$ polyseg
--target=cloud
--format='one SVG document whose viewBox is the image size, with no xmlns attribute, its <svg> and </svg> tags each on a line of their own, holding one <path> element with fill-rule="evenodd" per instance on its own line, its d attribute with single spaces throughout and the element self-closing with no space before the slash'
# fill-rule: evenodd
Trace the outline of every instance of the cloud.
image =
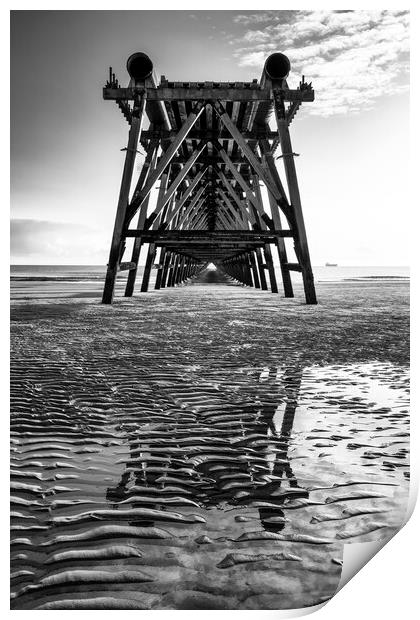
<svg viewBox="0 0 420 620">
<path fill-rule="evenodd" d="M 70 259 L 75 260 L 86 259 L 90 262 L 99 257 L 103 259 L 106 255 L 106 251 L 102 231 L 97 231 L 83 225 L 62 222 L 46 221 L 31 219 L 11 219 L 11 252 L 12 260 L 27 258 L 29 260 L 54 260 L 58 263 Z"/>
<path fill-rule="evenodd" d="M 235 54 L 241 66 L 262 67 L 267 56 L 275 50 L 284 52 L 291 59 L 292 71 L 288 81 L 291 86 L 295 85 L 303 73 L 314 84 L 316 101 L 306 108 L 310 114 L 325 116 L 353 113 L 372 108 L 379 97 L 399 94 L 408 90 L 409 59 L 409 11 L 378 10 L 374 11 L 269 11 L 235 16 L 234 21 L 249 28 L 233 41 L 236 48 Z"/>
</svg>

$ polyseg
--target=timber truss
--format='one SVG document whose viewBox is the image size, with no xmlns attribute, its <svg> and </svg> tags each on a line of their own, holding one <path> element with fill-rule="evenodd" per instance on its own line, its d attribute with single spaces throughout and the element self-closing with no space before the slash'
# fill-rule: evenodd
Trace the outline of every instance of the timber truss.
<svg viewBox="0 0 420 620">
<path fill-rule="evenodd" d="M 286 80 L 291 66 L 287 57 L 280 53 L 272 54 L 266 61 L 261 80 L 247 83 L 190 83 L 168 82 L 163 76 L 157 85 L 151 60 L 144 53 L 135 53 L 127 60 L 127 68 L 131 78 L 128 88 L 120 87 L 111 68 L 108 82 L 103 91 L 104 99 L 115 101 L 129 125 L 129 134 L 117 211 L 102 301 L 112 303 L 117 273 L 122 270 L 129 271 L 124 295 L 133 295 L 142 243 L 148 246 L 141 288 L 142 293 L 148 290 L 151 271 L 157 259 L 156 289 L 179 284 L 194 276 L 211 263 L 241 283 L 277 293 L 278 289 L 272 253 L 273 248 L 278 253 L 285 297 L 294 297 L 290 271 L 301 271 L 307 304 L 317 303 L 300 198 L 289 126 L 302 103 L 314 101 L 313 87 L 302 79 L 297 90 L 289 89 Z M 131 260 L 123 262 L 126 238 L 134 238 Z M 274 160 L 283 159 L 288 193 L 284 187 Z M 295 260 L 290 262 L 286 250 L 285 237 L 293 238 Z M 136 157 L 144 157 L 138 179 L 133 178 Z M 156 206 L 149 205 L 152 190 L 159 183 Z M 268 199 L 266 210 L 260 184 L 266 187 Z M 274 110 L 276 131 L 270 129 L 269 120 Z M 276 157 L 279 146 L 282 154 Z"/>
</svg>

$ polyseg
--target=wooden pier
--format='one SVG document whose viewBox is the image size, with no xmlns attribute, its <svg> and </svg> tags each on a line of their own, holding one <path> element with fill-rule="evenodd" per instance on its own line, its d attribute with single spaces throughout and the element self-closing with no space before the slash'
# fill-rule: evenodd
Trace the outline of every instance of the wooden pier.
<svg viewBox="0 0 420 620">
<path fill-rule="evenodd" d="M 141 247 L 147 243 L 147 255 L 140 292 L 148 292 L 151 269 L 157 263 L 156 289 L 173 286 L 191 278 L 211 263 L 243 284 L 279 293 L 273 259 L 273 251 L 278 253 L 285 297 L 294 297 L 290 271 L 302 272 L 306 302 L 313 305 L 317 302 L 297 178 L 289 127 L 302 103 L 314 101 L 314 90 L 303 78 L 296 89 L 289 89 L 287 82 L 290 66 L 288 58 L 279 52 L 267 57 L 261 79 L 246 83 L 196 82 L 170 82 L 163 75 L 158 85 L 149 56 L 139 52 L 131 55 L 126 64 L 130 79 L 128 87 L 121 87 L 111 69 L 103 94 L 104 99 L 115 101 L 129 126 L 125 160 L 102 302 L 112 303 L 117 273 L 123 270 L 129 272 L 124 296 L 131 296 L 134 291 Z M 276 165 L 276 158 L 283 161 L 287 188 L 286 192 Z M 293 238 L 295 258 L 289 260 L 285 242 L 286 237 Z M 156 207 L 149 208 L 150 191 L 159 183 Z M 131 257 L 124 257 L 126 238 L 134 238 Z M 137 179 L 133 178 L 136 158 L 143 160 Z M 269 127 L 269 120 L 274 112 L 276 132 Z M 267 211 L 263 200 L 262 185 L 267 189 Z"/>
</svg>

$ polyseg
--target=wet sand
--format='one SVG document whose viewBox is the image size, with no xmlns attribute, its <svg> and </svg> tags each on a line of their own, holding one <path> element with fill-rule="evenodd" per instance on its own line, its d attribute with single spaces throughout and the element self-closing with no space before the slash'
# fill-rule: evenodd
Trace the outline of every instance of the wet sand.
<svg viewBox="0 0 420 620">
<path fill-rule="evenodd" d="M 343 544 L 390 538 L 405 517 L 409 479 L 408 346 L 408 284 L 400 281 L 318 283 L 319 306 L 305 306 L 301 289 L 292 300 L 225 282 L 215 282 L 212 273 L 188 285 L 125 299 L 120 296 L 112 307 L 99 305 L 101 282 L 16 282 L 12 288 L 12 456 L 12 609 L 282 609 L 314 605 L 333 596 L 340 578 Z"/>
</svg>

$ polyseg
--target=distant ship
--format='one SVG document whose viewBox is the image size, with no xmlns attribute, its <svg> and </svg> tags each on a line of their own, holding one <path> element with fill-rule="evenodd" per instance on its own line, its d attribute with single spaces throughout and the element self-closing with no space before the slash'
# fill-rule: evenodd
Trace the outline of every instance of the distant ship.
<svg viewBox="0 0 420 620">
<path fill-rule="evenodd" d="M 325 265 L 327 267 L 337 267 L 338 265 L 339 264 L 326 262 Z"/>
</svg>

